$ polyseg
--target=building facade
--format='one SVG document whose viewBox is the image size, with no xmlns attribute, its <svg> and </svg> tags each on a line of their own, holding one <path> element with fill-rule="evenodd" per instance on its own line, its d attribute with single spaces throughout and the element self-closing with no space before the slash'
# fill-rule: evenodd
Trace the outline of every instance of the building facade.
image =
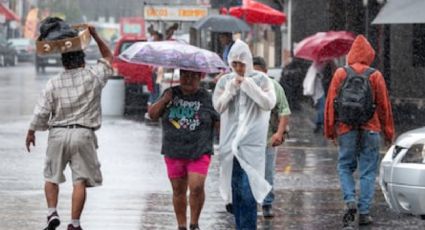
<svg viewBox="0 0 425 230">
<path fill-rule="evenodd" d="M 419 86 L 425 84 L 425 51 L 425 24 L 411 24 L 373 25 L 372 22 L 386 1 L 382 0 L 356 0 L 352 1 L 340 0 L 286 0 L 286 4 L 291 6 L 290 12 L 292 16 L 290 20 L 290 39 L 292 43 L 300 41 L 305 37 L 320 31 L 337 30 L 345 30 L 366 35 L 376 51 L 376 59 L 372 66 L 383 72 L 392 102 L 394 119 L 399 131 L 415 127 L 422 126 L 425 121 L 425 91 Z"/>
</svg>

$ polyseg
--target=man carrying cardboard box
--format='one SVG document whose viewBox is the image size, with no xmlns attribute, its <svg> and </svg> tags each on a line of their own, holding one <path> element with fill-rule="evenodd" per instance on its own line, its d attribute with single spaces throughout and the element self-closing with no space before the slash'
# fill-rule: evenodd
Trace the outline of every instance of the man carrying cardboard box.
<svg viewBox="0 0 425 230">
<path fill-rule="evenodd" d="M 106 44 L 96 32 L 94 27 L 89 26 L 90 33 L 97 43 L 103 58 L 94 66 L 86 66 L 84 59 L 85 54 L 82 50 L 62 53 L 62 63 L 65 70 L 56 77 L 49 80 L 34 110 L 34 114 L 26 138 L 26 147 L 29 152 L 31 143 L 35 147 L 35 131 L 49 130 L 48 144 L 44 169 L 45 187 L 45 194 L 48 206 L 47 225 L 46 230 L 55 230 L 61 223 L 56 209 L 58 201 L 59 188 L 58 184 L 65 182 L 64 169 L 69 163 L 72 173 L 73 186 L 71 222 L 68 226 L 67 230 L 82 230 L 79 220 L 86 200 L 86 187 L 101 186 L 102 178 L 99 161 L 97 155 L 97 139 L 94 131 L 101 127 L 101 89 L 106 85 L 108 77 L 113 73 L 111 66 L 113 56 Z"/>
</svg>

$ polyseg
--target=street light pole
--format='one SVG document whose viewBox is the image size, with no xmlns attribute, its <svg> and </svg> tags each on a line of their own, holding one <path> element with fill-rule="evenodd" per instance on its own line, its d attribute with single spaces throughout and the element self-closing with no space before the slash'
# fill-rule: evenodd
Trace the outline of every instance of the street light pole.
<svg viewBox="0 0 425 230">
<path fill-rule="evenodd" d="M 363 4 L 365 11 L 365 36 L 368 37 L 369 29 L 369 15 L 368 0 L 363 0 Z"/>
<path fill-rule="evenodd" d="M 287 46 L 291 52 L 294 48 L 293 46 L 292 48 L 292 0 L 289 0 L 288 4 L 288 8 L 287 27 L 287 35 L 288 43 Z"/>
</svg>

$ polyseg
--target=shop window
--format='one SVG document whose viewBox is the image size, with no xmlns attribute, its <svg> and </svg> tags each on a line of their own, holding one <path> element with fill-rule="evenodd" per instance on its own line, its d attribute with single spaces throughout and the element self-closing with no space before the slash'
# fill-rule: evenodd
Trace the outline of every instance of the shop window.
<svg viewBox="0 0 425 230">
<path fill-rule="evenodd" d="M 424 53 L 425 47 L 425 24 L 414 24 L 413 27 L 413 38 L 412 42 L 413 50 L 413 63 L 412 63 L 414 67 L 425 67 L 425 51 Z"/>
</svg>

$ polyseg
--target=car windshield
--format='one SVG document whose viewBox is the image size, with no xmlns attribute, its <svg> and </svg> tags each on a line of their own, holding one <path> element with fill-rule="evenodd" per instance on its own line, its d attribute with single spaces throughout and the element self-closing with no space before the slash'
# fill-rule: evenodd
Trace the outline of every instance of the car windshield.
<svg viewBox="0 0 425 230">
<path fill-rule="evenodd" d="M 121 46 L 119 51 L 120 51 L 119 53 L 121 54 L 123 52 L 133 44 L 137 41 L 125 41 L 127 42 L 123 42 Z"/>
</svg>

